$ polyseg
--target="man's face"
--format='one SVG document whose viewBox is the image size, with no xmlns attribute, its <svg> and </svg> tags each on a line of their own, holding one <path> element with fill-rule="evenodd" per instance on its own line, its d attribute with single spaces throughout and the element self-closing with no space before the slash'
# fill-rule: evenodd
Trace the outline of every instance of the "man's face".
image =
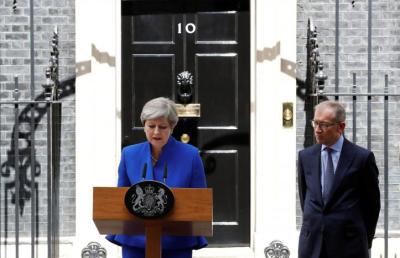
<svg viewBox="0 0 400 258">
<path fill-rule="evenodd" d="M 319 109 L 315 110 L 314 119 L 313 118 L 314 124 L 314 134 L 316 139 L 318 143 L 323 144 L 329 146 L 333 145 L 339 138 L 343 132 L 345 127 L 345 122 L 337 122 L 333 111 L 327 107 L 323 109 Z"/>
</svg>

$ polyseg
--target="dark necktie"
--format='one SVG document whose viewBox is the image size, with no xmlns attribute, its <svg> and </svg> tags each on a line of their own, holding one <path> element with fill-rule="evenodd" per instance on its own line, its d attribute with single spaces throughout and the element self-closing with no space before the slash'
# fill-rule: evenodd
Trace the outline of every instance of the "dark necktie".
<svg viewBox="0 0 400 258">
<path fill-rule="evenodd" d="M 328 147 L 326 148 L 327 154 L 327 162 L 326 167 L 324 173 L 324 184 L 322 196 L 324 203 L 326 204 L 327 201 L 330 193 L 334 178 L 334 169 L 332 157 L 332 151 L 334 151 L 330 148 Z"/>
</svg>

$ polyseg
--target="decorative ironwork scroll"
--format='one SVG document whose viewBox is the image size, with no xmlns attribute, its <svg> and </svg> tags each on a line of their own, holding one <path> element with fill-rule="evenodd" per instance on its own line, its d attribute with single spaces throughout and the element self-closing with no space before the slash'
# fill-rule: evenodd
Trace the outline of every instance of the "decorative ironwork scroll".
<svg viewBox="0 0 400 258">
<path fill-rule="evenodd" d="M 320 60 L 320 56 L 318 42 L 318 34 L 316 26 L 315 27 L 311 18 L 308 19 L 308 20 L 306 49 L 307 47 L 307 55 L 306 78 L 304 88 L 305 92 L 304 97 L 304 110 L 306 114 L 305 135 L 304 148 L 313 145 L 315 141 L 313 134 L 313 129 L 309 121 L 313 118 L 314 110 L 314 106 L 318 104 L 318 102 L 327 98 L 319 96 L 319 94 L 323 93 L 325 81 L 327 77 L 323 71 L 323 65 Z"/>
<path fill-rule="evenodd" d="M 271 242 L 269 246 L 268 246 L 264 249 L 264 253 L 266 258 L 289 258 L 290 254 L 290 252 L 287 246 L 285 246 L 282 242 L 278 240 L 275 240 Z"/>
<path fill-rule="evenodd" d="M 306 79 L 307 89 L 309 90 L 308 94 L 317 94 L 323 91 L 325 81 L 327 78 L 326 74 L 323 71 L 323 64 L 320 60 L 318 41 L 317 36 L 318 36 L 317 27 L 313 23 L 311 17 L 308 21 L 307 40 L 307 75 Z"/>
<path fill-rule="evenodd" d="M 46 78 L 46 82 L 41 86 L 43 87 L 45 91 L 45 95 L 46 99 L 58 100 L 59 98 L 60 93 L 59 70 L 59 61 L 58 34 L 58 29 L 59 28 L 55 27 L 51 41 L 51 48 L 52 46 L 51 56 L 49 60 L 49 65 L 45 72 Z"/>
<path fill-rule="evenodd" d="M 107 257 L 107 253 L 105 248 L 101 247 L 101 246 L 99 243 L 95 242 L 91 242 L 86 246 L 88 247 L 83 248 L 81 254 L 81 258 L 105 258 Z"/>
<path fill-rule="evenodd" d="M 17 0 L 13 0 L 12 8 L 14 13 L 16 12 L 17 8 Z"/>
</svg>

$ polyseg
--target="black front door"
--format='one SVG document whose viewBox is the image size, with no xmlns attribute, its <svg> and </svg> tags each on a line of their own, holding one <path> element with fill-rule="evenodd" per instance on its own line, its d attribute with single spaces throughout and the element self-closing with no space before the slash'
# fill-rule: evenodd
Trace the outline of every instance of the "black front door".
<svg viewBox="0 0 400 258">
<path fill-rule="evenodd" d="M 214 188 L 214 236 L 208 239 L 211 246 L 249 246 L 250 238 L 250 65 L 249 55 L 250 49 L 250 32 L 248 3 L 242 0 L 220 1 L 218 5 L 213 5 L 213 0 L 207 0 L 209 4 L 200 6 L 190 5 L 186 2 L 175 2 L 166 9 L 167 1 L 162 1 L 156 4 L 135 8 L 134 1 L 123 1 L 122 34 L 122 142 L 123 146 L 136 143 L 144 140 L 143 128 L 140 122 L 140 114 L 143 104 L 150 99 L 159 96 L 169 97 L 178 103 L 185 102 L 200 104 L 200 117 L 182 117 L 173 135 L 179 140 L 183 139 L 199 148 L 206 170 L 208 186 Z M 185 100 L 181 96 L 182 91 L 177 88 L 183 72 L 193 80 L 190 98 Z"/>
</svg>

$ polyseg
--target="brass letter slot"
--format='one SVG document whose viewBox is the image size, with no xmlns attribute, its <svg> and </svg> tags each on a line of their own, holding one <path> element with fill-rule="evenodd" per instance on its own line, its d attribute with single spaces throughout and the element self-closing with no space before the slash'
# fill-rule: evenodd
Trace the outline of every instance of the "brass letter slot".
<svg viewBox="0 0 400 258">
<path fill-rule="evenodd" d="M 176 104 L 176 106 L 179 118 L 180 117 L 200 117 L 200 112 L 201 104 L 197 103 L 193 103 L 189 104 L 185 104 L 187 105 L 180 104 Z"/>
</svg>

